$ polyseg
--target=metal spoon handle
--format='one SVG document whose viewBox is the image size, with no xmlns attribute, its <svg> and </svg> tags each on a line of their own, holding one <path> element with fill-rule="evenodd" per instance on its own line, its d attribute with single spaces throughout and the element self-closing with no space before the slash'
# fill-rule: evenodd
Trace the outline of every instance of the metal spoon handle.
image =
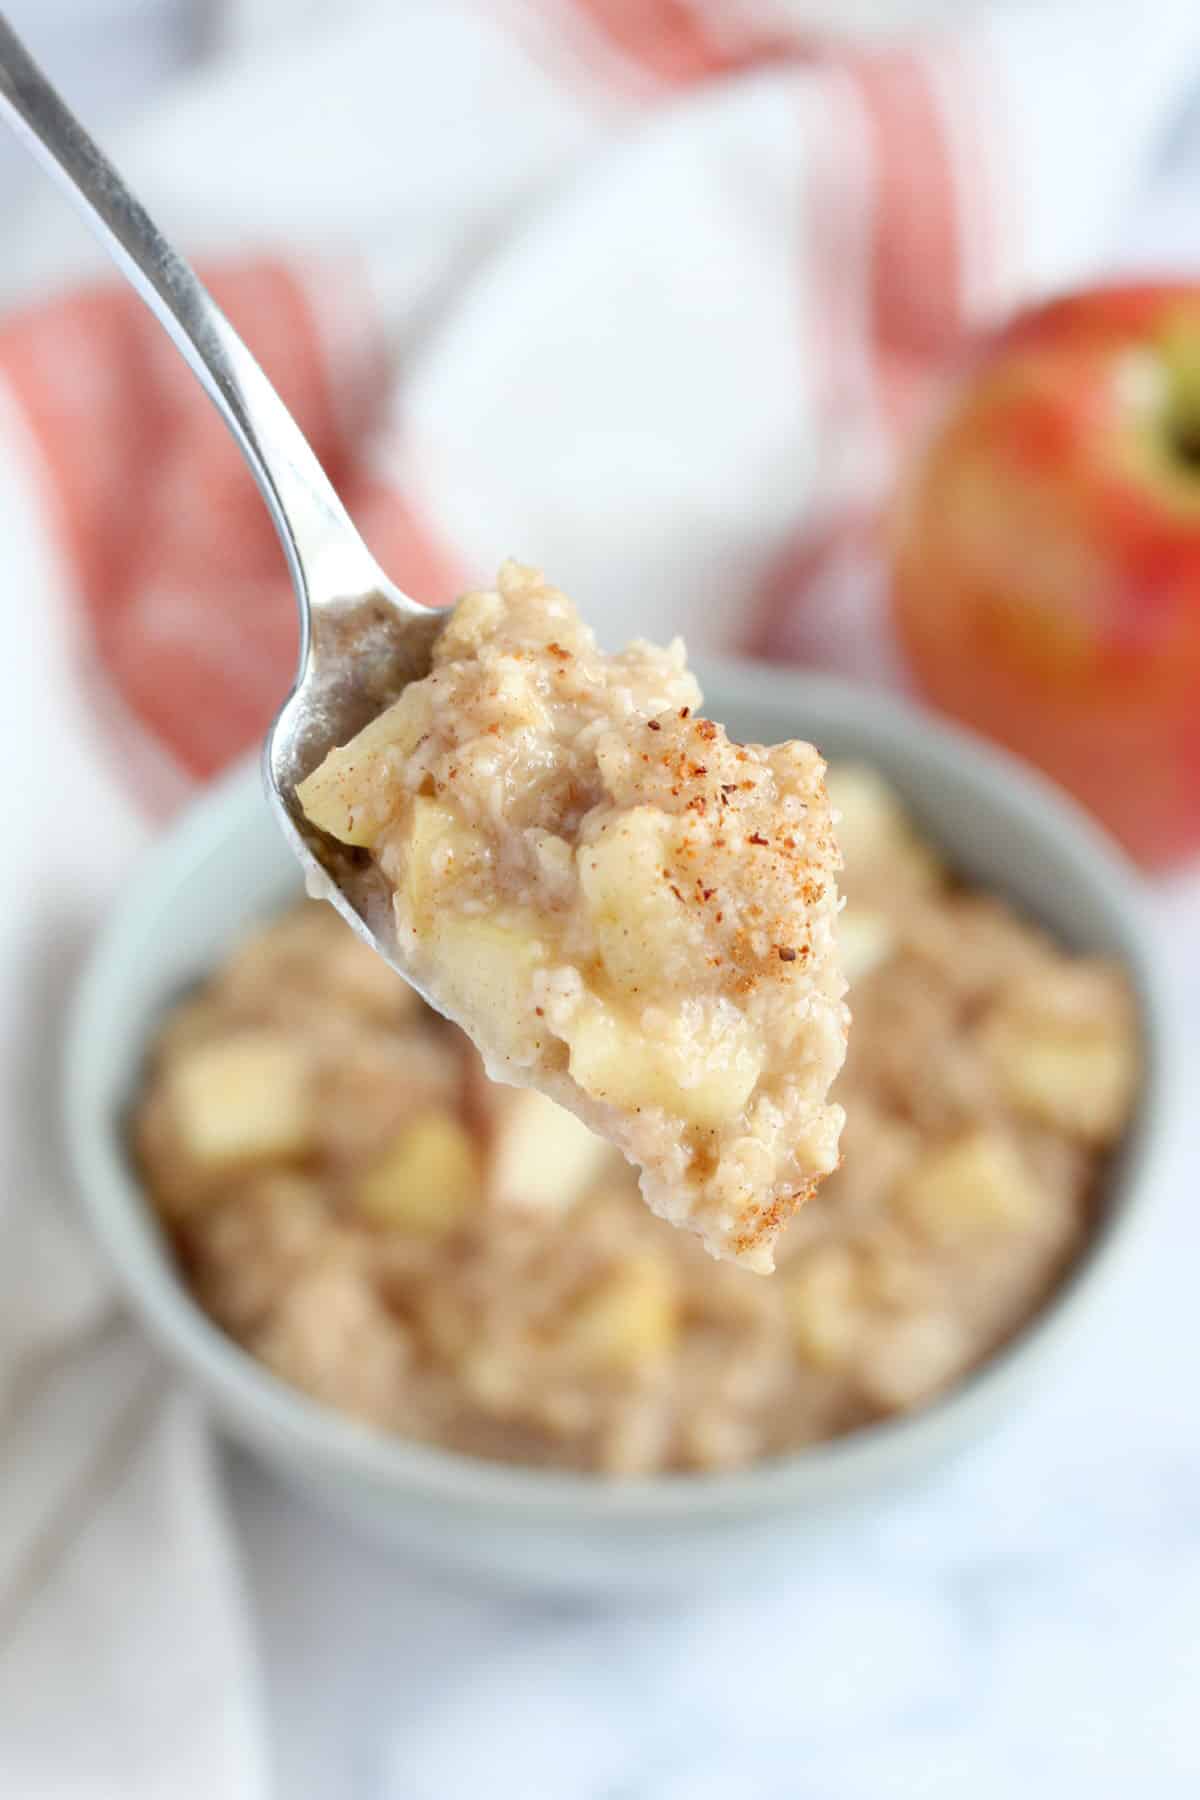
<svg viewBox="0 0 1200 1800">
<path fill-rule="evenodd" d="M 32 59 L 4 16 L 0 13 L 0 110 L 79 208 L 110 255 L 170 335 L 231 430 L 256 479 L 283 542 L 301 609 L 302 661 L 309 641 L 309 596 L 363 591 L 379 574 L 303 434 L 253 356 L 186 261 L 171 246 Z"/>
</svg>

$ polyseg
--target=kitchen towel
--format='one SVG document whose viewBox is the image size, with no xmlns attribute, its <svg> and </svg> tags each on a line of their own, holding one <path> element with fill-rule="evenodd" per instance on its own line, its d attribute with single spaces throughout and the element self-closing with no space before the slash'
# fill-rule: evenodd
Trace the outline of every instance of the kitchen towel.
<svg viewBox="0 0 1200 1800">
<path fill-rule="evenodd" d="M 1188 2 L 943 8 L 914 26 L 903 9 L 835 8 L 762 0 L 421 0 L 333 9 L 249 0 L 227 9 L 210 60 L 109 140 L 115 158 L 164 227 L 195 259 L 300 418 L 381 561 L 419 599 L 442 601 L 511 554 L 544 565 L 613 644 L 635 631 L 856 666 L 887 662 L 870 579 L 871 521 L 936 382 L 972 332 L 1014 304 L 1086 273 L 1139 186 L 1165 129 L 1200 69 L 1200 12 Z M 171 346 L 49 191 L 6 254 L 0 334 L 0 527 L 15 635 L 5 753 L 25 777 L 9 798 L 17 877 L 0 939 L 6 1170 L 0 1316 L 0 1793 L 254 1800 L 266 1791 L 251 1635 L 202 1419 L 122 1316 L 71 1216 L 53 1128 L 53 1039 L 80 944 L 152 822 L 260 734 L 289 680 L 296 630 L 281 556 L 250 478 Z"/>
</svg>

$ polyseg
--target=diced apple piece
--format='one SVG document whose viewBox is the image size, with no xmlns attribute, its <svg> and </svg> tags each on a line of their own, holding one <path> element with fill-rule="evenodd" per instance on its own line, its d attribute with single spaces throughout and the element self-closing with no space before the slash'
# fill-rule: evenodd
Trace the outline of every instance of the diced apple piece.
<svg viewBox="0 0 1200 1800">
<path fill-rule="evenodd" d="M 916 835 L 899 795 L 879 773 L 869 766 L 851 763 L 832 766 L 826 779 L 830 802 L 840 816 L 836 833 L 845 865 L 845 885 L 852 893 L 854 884 L 874 878 L 887 880 L 892 888 L 925 889 L 937 881 L 941 868 L 933 851 Z"/>
<path fill-rule="evenodd" d="M 476 1150 L 466 1127 L 449 1112 L 424 1113 L 404 1128 L 381 1158 L 366 1171 L 358 1185 L 354 1202 L 359 1215 L 373 1226 L 433 1237 L 452 1231 L 468 1215 L 479 1194 L 479 1171 Z"/>
<path fill-rule="evenodd" d="M 414 749 L 424 727 L 424 714 L 419 700 L 410 700 L 408 690 L 391 706 L 364 727 L 348 744 L 332 749 L 317 768 L 297 786 L 296 795 L 309 821 L 346 844 L 370 847 L 388 823 L 404 794 L 397 783 L 379 779 L 379 764 L 385 755 L 394 751 L 401 763 Z"/>
<path fill-rule="evenodd" d="M 1009 1102 L 1025 1116 L 1088 1143 L 1103 1144 L 1115 1138 L 1126 1120 L 1136 1081 L 1137 1061 L 1133 1039 L 1108 1030 L 1079 1031 L 1016 1020 L 1001 1022 L 989 1038 L 989 1050 Z"/>
<path fill-rule="evenodd" d="M 970 1344 L 963 1325 L 948 1313 L 922 1312 L 881 1320 L 872 1335 L 869 1349 L 860 1362 L 857 1375 L 868 1398 L 892 1411 L 914 1407 L 946 1388 L 970 1360 Z"/>
<path fill-rule="evenodd" d="M 738 1116 L 756 1085 L 761 1065 L 746 1020 L 725 1014 L 717 1024 L 686 1029 L 679 1020 L 666 1032 L 649 1036 L 636 1020 L 627 1019 L 597 1001 L 580 1008 L 570 1027 L 570 1074 L 591 1097 L 631 1110 L 656 1105 L 702 1127 L 717 1127 Z"/>
<path fill-rule="evenodd" d="M 489 1203 L 502 1207 L 538 1212 L 562 1212 L 569 1208 L 591 1182 L 610 1154 L 608 1144 L 585 1127 L 575 1116 L 533 1089 L 497 1089 L 486 1186 Z"/>
<path fill-rule="evenodd" d="M 630 1259 L 573 1304 L 564 1322 L 562 1340 L 567 1349 L 586 1363 L 632 1372 L 664 1357 L 675 1344 L 679 1327 L 678 1297 L 668 1267 L 657 1257 L 645 1255 Z"/>
<path fill-rule="evenodd" d="M 936 1296 L 938 1284 L 935 1264 L 931 1263 L 923 1245 L 898 1221 L 888 1220 L 858 1237 L 856 1245 L 861 1286 L 865 1301 L 873 1308 L 895 1313 L 908 1313 L 929 1308 Z"/>
<path fill-rule="evenodd" d="M 881 913 L 864 907 L 848 907 L 839 918 L 837 930 L 838 945 L 843 972 L 851 985 L 863 979 L 886 961 L 894 949 L 895 935 L 889 920 Z"/>
<path fill-rule="evenodd" d="M 1044 1211 L 1044 1202 L 1014 1146 L 996 1130 L 980 1129 L 930 1151 L 901 1179 L 895 1199 L 900 1212 L 934 1243 L 951 1244 L 980 1234 L 1021 1232 L 1030 1228 Z"/>
<path fill-rule="evenodd" d="M 904 815 L 896 792 L 878 772 L 866 764 L 850 762 L 835 762 L 827 769 L 826 784 L 831 805 L 839 812 L 838 839 L 845 858 L 854 855 L 858 861 L 870 854 L 876 845 L 893 837 L 905 827 Z"/>
<path fill-rule="evenodd" d="M 305 1153 L 313 1139 L 309 1062 L 302 1048 L 279 1031 L 255 1030 L 178 1050 L 167 1075 L 170 1107 L 185 1153 L 197 1163 L 212 1168 L 286 1159 Z"/>
<path fill-rule="evenodd" d="M 434 662 L 440 664 L 477 651 L 493 634 L 504 613 L 504 605 L 499 593 L 485 590 L 475 590 L 463 594 L 450 611 L 434 648 Z"/>
<path fill-rule="evenodd" d="M 529 1033 L 534 976 L 546 958 L 543 944 L 531 931 L 513 925 L 503 926 L 485 919 L 446 912 L 436 916 L 433 926 L 439 997 L 450 1011 L 477 1024 L 485 1044 L 505 1055 L 518 1054 Z"/>
<path fill-rule="evenodd" d="M 521 1359 L 494 1341 L 483 1341 L 465 1353 L 458 1362 L 457 1374 L 470 1397 L 487 1412 L 503 1417 L 510 1416 L 518 1409 L 526 1384 L 526 1371 Z"/>
<path fill-rule="evenodd" d="M 661 981 L 664 969 L 678 954 L 680 941 L 690 936 L 684 907 L 665 877 L 665 829 L 669 822 L 656 808 L 640 805 L 604 828 L 596 839 L 578 850 L 579 879 L 600 955 L 610 979 L 620 987 L 633 991 L 652 991 Z"/>
<path fill-rule="evenodd" d="M 781 1276 L 788 1322 L 795 1348 L 803 1360 L 821 1371 L 833 1372 L 846 1366 L 861 1340 L 862 1310 L 857 1272 L 853 1254 L 844 1244 L 819 1244 Z"/>
<path fill-rule="evenodd" d="M 544 730 L 547 724 L 546 710 L 538 693 L 536 677 L 524 655 L 500 655 L 491 663 L 487 694 L 481 697 L 481 717 L 505 731 L 529 728 Z"/>
<path fill-rule="evenodd" d="M 410 918 L 415 924 L 427 919 L 434 905 L 438 883 L 453 858 L 469 855 L 471 839 L 449 809 L 430 799 L 418 795 L 412 802 L 409 829 L 404 842 L 402 891 Z"/>
</svg>

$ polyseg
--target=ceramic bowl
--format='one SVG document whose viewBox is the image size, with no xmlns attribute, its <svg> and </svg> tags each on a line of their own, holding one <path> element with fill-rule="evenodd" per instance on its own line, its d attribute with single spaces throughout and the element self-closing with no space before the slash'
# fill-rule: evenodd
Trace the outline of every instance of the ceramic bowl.
<svg viewBox="0 0 1200 1800">
<path fill-rule="evenodd" d="M 893 782 L 928 835 L 964 875 L 1005 894 L 1074 948 L 1118 955 L 1131 972 L 1139 1003 L 1145 1075 L 1136 1117 L 1106 1179 L 1100 1223 L 1087 1249 L 1054 1297 L 1005 1349 L 941 1400 L 916 1413 L 742 1472 L 610 1481 L 484 1462 L 376 1434 L 289 1389 L 213 1326 L 182 1288 L 126 1155 L 122 1127 L 155 1026 L 179 992 L 215 965 L 238 934 L 300 893 L 298 870 L 268 814 L 256 765 L 243 765 L 206 792 L 149 853 L 95 945 L 74 1006 L 65 1069 L 66 1126 L 75 1173 L 88 1215 L 135 1312 L 232 1434 L 335 1510 L 416 1553 L 473 1572 L 555 1589 L 621 1591 L 696 1585 L 775 1561 L 856 1506 L 877 1505 L 899 1483 L 929 1473 L 946 1454 L 975 1442 L 999 1413 L 1052 1374 L 1052 1352 L 1080 1343 L 1091 1301 L 1108 1276 L 1153 1184 L 1170 1076 L 1161 981 L 1138 881 L 1117 851 L 1066 798 L 1021 764 L 896 702 L 826 679 L 726 664 L 703 670 L 707 709 L 744 741 L 809 736 L 832 758 L 869 760 Z"/>
</svg>

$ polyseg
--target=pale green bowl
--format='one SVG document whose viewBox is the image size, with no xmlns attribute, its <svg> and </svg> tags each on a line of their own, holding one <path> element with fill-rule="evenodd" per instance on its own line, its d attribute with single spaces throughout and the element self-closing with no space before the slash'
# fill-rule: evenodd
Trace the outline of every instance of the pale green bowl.
<svg viewBox="0 0 1200 1800">
<path fill-rule="evenodd" d="M 1110 1271 L 1155 1180 L 1171 1067 L 1161 980 L 1139 883 L 1119 853 L 1063 796 L 1020 764 L 899 704 L 831 680 L 724 664 L 705 671 L 706 708 L 744 741 L 810 737 L 831 757 L 870 760 L 897 786 L 925 830 L 962 873 L 1006 894 L 1075 948 L 1119 955 L 1131 971 L 1140 1006 L 1145 1074 L 1137 1116 L 1108 1177 L 1101 1223 L 1088 1249 L 1052 1300 L 1006 1349 L 939 1402 L 912 1416 L 739 1473 L 612 1481 L 476 1461 L 373 1433 L 287 1388 L 214 1327 L 183 1290 L 125 1154 L 122 1127 L 147 1046 L 164 1009 L 185 986 L 210 969 L 249 922 L 267 916 L 301 891 L 298 871 L 267 811 L 256 766 L 242 766 L 204 795 L 148 855 L 95 946 L 75 1003 L 66 1055 L 66 1127 L 73 1164 L 89 1217 L 134 1310 L 232 1434 L 339 1511 L 396 1543 L 464 1569 L 545 1587 L 613 1591 L 696 1585 L 778 1559 L 850 1507 L 879 1502 L 896 1483 L 928 1472 L 949 1452 L 971 1444 L 1000 1411 L 1052 1373 L 1050 1351 L 1082 1342 L 1088 1304 Z"/>
</svg>

